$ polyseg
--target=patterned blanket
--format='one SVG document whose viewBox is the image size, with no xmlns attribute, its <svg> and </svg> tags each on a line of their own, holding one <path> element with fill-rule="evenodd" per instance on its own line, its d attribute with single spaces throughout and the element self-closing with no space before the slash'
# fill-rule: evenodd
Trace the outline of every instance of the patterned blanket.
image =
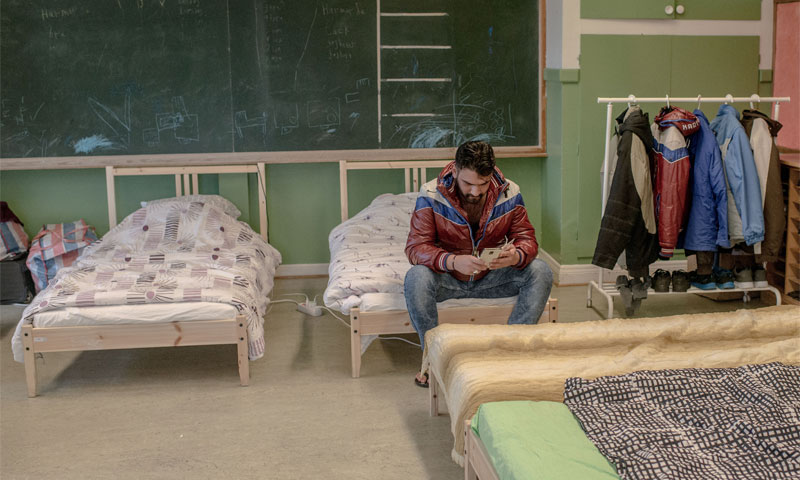
<svg viewBox="0 0 800 480">
<path fill-rule="evenodd" d="M 35 314 L 60 308 L 190 302 L 213 302 L 233 305 L 239 314 L 247 316 L 250 360 L 260 358 L 264 353 L 263 319 L 273 284 L 274 273 L 281 260 L 279 252 L 267 243 L 245 223 L 237 221 L 211 202 L 187 201 L 179 197 L 171 201 L 161 201 L 147 205 L 128 216 L 99 241 L 87 247 L 79 259 L 69 267 L 60 270 L 48 287 L 40 292 L 25 310 L 11 342 L 15 360 L 23 362 L 23 349 L 20 335 L 22 323 L 31 323 Z"/>
<path fill-rule="evenodd" d="M 747 365 L 736 368 L 709 368 L 641 371 L 623 375 L 603 377 L 592 380 L 569 378 L 565 384 L 564 402 L 580 421 L 586 434 L 615 466 L 622 479 L 729 479 L 733 480 L 800 479 L 800 367 L 776 363 L 759 365 Z"/>
</svg>

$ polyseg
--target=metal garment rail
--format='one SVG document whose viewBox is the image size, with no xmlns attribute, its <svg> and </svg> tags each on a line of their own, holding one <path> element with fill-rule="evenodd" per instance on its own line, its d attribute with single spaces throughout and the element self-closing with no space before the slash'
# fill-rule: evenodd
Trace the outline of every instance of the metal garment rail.
<svg viewBox="0 0 800 480">
<path fill-rule="evenodd" d="M 667 95 L 663 97 L 644 97 L 638 98 L 633 95 L 626 97 L 598 97 L 597 103 L 607 103 L 604 156 L 603 163 L 603 176 L 601 209 L 602 215 L 605 211 L 609 184 L 610 140 L 613 118 L 613 105 L 617 103 L 626 103 L 630 106 L 641 103 L 666 103 L 667 107 L 672 102 L 697 102 L 698 109 L 703 102 L 724 103 L 728 104 L 749 102 L 752 110 L 754 103 L 765 102 L 774 103 L 773 119 L 778 120 L 781 102 L 791 102 L 791 97 L 761 97 L 756 94 L 746 97 L 735 97 L 729 94 L 723 97 L 704 97 L 700 94 L 696 97 L 671 97 Z M 598 267 L 598 280 L 590 282 L 587 289 L 587 308 L 592 307 L 592 291 L 595 290 L 605 297 L 608 306 L 606 318 L 610 318 L 613 312 L 613 296 L 619 296 L 619 293 L 614 286 L 604 286 L 603 277 L 603 268 Z M 745 303 L 749 301 L 748 291 L 772 291 L 776 297 L 776 303 L 780 305 L 781 299 L 780 292 L 775 288 L 770 286 L 743 289 L 705 290 L 691 288 L 686 292 L 668 292 L 672 293 L 699 293 L 744 292 L 743 299 Z"/>
</svg>

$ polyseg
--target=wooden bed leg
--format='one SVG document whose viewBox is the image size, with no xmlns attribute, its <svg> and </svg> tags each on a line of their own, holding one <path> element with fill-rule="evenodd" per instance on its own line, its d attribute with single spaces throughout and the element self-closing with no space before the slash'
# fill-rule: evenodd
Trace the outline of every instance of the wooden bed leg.
<svg viewBox="0 0 800 480">
<path fill-rule="evenodd" d="M 241 386 L 248 386 L 250 377 L 249 372 L 248 341 L 248 337 L 245 325 L 246 320 L 242 317 L 239 316 L 237 326 L 237 335 L 238 339 L 237 346 L 237 351 L 238 367 Z"/>
<path fill-rule="evenodd" d="M 471 440 L 469 436 L 471 425 L 470 419 L 465 422 L 464 437 L 464 480 L 478 480 L 477 472 L 476 471 L 470 460 L 470 452 L 471 446 L 470 444 Z"/>
<path fill-rule="evenodd" d="M 359 378 L 360 374 L 361 358 L 361 342 L 360 323 L 357 309 L 353 309 L 350 320 L 351 328 L 351 368 L 352 378 Z"/>
<path fill-rule="evenodd" d="M 430 416 L 434 417 L 439 415 L 438 404 L 438 384 L 434 374 L 432 370 L 429 370 L 428 375 L 429 392 L 430 406 Z"/>
<path fill-rule="evenodd" d="M 552 323 L 556 323 L 558 320 L 558 299 L 550 298 L 548 302 L 549 314 L 550 312 L 549 321 Z"/>
<path fill-rule="evenodd" d="M 32 325 L 26 323 L 22 328 L 22 335 L 24 351 L 24 364 L 25 368 L 28 397 L 32 398 L 37 396 L 37 378 L 33 337 L 32 329 Z"/>
</svg>

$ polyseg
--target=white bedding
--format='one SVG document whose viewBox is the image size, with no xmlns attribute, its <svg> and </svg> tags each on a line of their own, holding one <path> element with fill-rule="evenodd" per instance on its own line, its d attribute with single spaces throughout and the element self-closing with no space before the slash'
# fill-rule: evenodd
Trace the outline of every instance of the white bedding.
<svg viewBox="0 0 800 480">
<path fill-rule="evenodd" d="M 173 322 L 198 321 L 230 319 L 237 317 L 237 309 L 230 304 L 207 302 L 191 302 L 187 303 L 165 303 L 138 305 L 134 307 L 126 305 L 87 307 L 68 307 L 61 309 L 42 312 L 35 314 L 33 318 L 33 326 L 39 328 L 48 327 L 104 325 L 161 323 L 166 321 Z"/>
<path fill-rule="evenodd" d="M 333 229 L 329 236 L 329 246 L 331 254 L 328 285 L 324 294 L 325 305 L 346 314 L 350 314 L 350 309 L 356 307 L 363 311 L 406 310 L 403 286 L 406 273 L 411 267 L 404 251 L 410 227 L 410 221 L 418 193 L 401 194 L 384 194 L 376 197 L 368 207 Z M 439 308 L 474 306 L 513 305 L 516 301 L 516 297 L 496 299 L 454 299 L 439 303 Z"/>
</svg>

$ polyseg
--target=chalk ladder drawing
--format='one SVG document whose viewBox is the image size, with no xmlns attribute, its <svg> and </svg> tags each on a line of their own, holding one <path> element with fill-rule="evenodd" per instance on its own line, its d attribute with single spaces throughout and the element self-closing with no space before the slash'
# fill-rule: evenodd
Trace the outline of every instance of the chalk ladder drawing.
<svg viewBox="0 0 800 480">
<path fill-rule="evenodd" d="M 440 115 L 432 111 L 391 111 L 383 112 L 382 97 L 382 90 L 384 86 L 422 82 L 432 84 L 452 84 L 453 79 L 448 77 L 419 77 L 419 60 L 414 52 L 422 50 L 445 53 L 453 50 L 451 45 L 418 44 L 412 45 L 384 45 L 381 39 L 384 31 L 382 19 L 391 17 L 420 18 L 438 18 L 445 22 L 450 13 L 444 12 L 420 12 L 414 13 L 394 12 L 390 13 L 381 12 L 379 7 L 377 12 L 378 18 L 377 78 L 378 82 L 378 142 L 380 146 L 383 141 L 383 121 L 384 117 L 423 119 L 413 122 L 416 126 L 416 136 L 409 139 L 408 147 L 417 148 L 446 146 L 448 137 L 454 142 L 458 131 L 457 116 L 453 115 L 448 121 L 449 125 L 429 125 L 431 119 Z M 383 77 L 381 70 L 381 56 L 383 51 L 409 51 L 409 57 L 411 77 Z M 427 130 L 417 131 L 420 126 L 428 126 Z M 392 25 L 391 19 L 386 26 Z M 399 133 L 396 128 L 395 134 Z"/>
</svg>

